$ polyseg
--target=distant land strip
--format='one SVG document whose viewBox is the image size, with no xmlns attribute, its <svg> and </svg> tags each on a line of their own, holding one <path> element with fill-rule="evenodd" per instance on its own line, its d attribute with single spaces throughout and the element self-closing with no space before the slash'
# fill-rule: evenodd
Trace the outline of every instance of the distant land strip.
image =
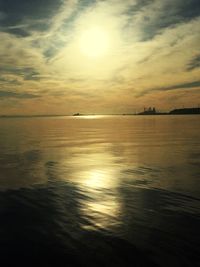
<svg viewBox="0 0 200 267">
<path fill-rule="evenodd" d="M 30 117 L 28 118 L 35 117 L 56 117 L 75 116 L 98 116 L 105 115 L 112 116 L 110 115 L 118 116 L 123 115 L 127 116 L 134 115 L 188 115 L 199 114 L 200 116 L 200 107 L 196 107 L 198 108 L 188 108 L 174 109 L 168 112 L 159 112 L 155 110 L 155 108 L 152 109 L 150 108 L 142 112 L 136 113 L 132 113 L 114 114 L 88 114 L 76 113 L 69 115 L 71 114 L 47 114 L 29 115 L 0 115 L 0 118 L 25 118 Z"/>
</svg>

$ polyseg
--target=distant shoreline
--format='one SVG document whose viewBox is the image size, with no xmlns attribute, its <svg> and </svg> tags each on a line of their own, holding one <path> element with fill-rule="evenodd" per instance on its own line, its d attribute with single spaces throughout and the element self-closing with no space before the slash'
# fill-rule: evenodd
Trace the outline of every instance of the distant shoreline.
<svg viewBox="0 0 200 267">
<path fill-rule="evenodd" d="M 155 116 L 167 116 L 184 115 L 200 115 L 200 114 L 172 114 L 168 113 L 162 114 L 156 113 L 158 114 L 149 114 L 151 115 L 145 114 L 144 115 L 138 114 L 99 114 L 91 115 L 87 114 L 81 115 L 79 117 L 100 116 L 148 116 L 146 117 Z M 41 118 L 62 117 L 75 117 L 72 115 L 27 115 L 23 116 L 17 115 L 11 115 L 1 116 L 0 114 L 0 119 L 15 118 Z"/>
<path fill-rule="evenodd" d="M 75 116 L 73 117 L 86 116 L 145 116 L 168 115 L 200 115 L 200 108 L 184 108 L 180 109 L 175 109 L 168 112 L 157 112 L 147 111 L 149 110 L 142 112 L 133 114 L 133 113 L 114 114 L 85 114 L 77 113 L 69 115 L 70 114 L 64 115 L 66 114 L 48 114 L 30 115 L 0 115 L 0 118 L 24 118 L 47 117 L 70 117 Z"/>
<path fill-rule="evenodd" d="M 150 108 L 146 110 L 146 109 L 142 112 L 141 112 L 136 115 L 196 115 L 200 114 L 200 109 L 199 107 L 197 108 L 187 108 L 175 109 L 168 112 L 157 112 L 154 107 L 153 109 Z"/>
</svg>

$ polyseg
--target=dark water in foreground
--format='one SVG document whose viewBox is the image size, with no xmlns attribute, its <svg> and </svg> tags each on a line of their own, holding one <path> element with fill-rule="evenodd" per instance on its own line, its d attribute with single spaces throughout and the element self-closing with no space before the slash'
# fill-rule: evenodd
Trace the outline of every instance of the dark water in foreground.
<svg viewBox="0 0 200 267">
<path fill-rule="evenodd" d="M 112 116 L 102 117 L 93 117 L 21 118 L 0 118 L 0 262 L 1 266 L 52 266 L 199 266 L 200 256 L 200 116 Z"/>
</svg>

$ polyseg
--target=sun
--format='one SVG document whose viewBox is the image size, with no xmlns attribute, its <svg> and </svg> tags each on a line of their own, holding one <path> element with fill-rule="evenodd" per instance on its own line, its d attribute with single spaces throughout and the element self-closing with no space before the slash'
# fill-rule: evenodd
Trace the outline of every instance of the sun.
<svg viewBox="0 0 200 267">
<path fill-rule="evenodd" d="M 92 27 L 88 29 L 82 32 L 82 33 L 80 36 L 79 45 L 81 52 L 85 55 L 90 58 L 98 58 L 104 56 L 108 52 L 109 46 L 109 36 L 107 31 L 99 27 Z"/>
</svg>

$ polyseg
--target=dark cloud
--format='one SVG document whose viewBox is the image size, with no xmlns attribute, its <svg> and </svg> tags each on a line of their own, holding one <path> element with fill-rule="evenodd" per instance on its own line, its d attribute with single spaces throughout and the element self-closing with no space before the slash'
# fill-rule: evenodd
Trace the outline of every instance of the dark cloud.
<svg viewBox="0 0 200 267">
<path fill-rule="evenodd" d="M 56 13 L 61 6 L 63 2 L 62 0 L 6 0 L 0 0 L 0 10 L 2 14 L 5 14 L 1 21 L 1 26 L 4 31 L 19 35 L 23 37 L 28 35 L 28 31 L 13 29 L 13 30 L 8 27 L 14 26 L 26 21 L 27 23 L 28 21 L 27 30 L 37 30 L 42 31 L 48 28 L 50 20 Z"/>
<path fill-rule="evenodd" d="M 7 79 L 3 77 L 0 77 L 0 85 L 1 83 L 5 84 L 20 85 L 21 83 L 16 79 Z"/>
<path fill-rule="evenodd" d="M 62 0 L 0 0 L 0 5 L 1 11 L 7 15 L 5 23 L 10 24 L 18 22 L 25 18 L 33 19 L 50 18 L 54 15 L 63 2 Z"/>
<path fill-rule="evenodd" d="M 142 40 L 147 40 L 153 38 L 156 34 L 160 33 L 162 29 L 173 26 L 175 24 L 190 20 L 200 15 L 200 0 L 194 0 L 138 0 L 136 3 L 130 4 L 126 12 L 126 13 L 130 19 L 129 22 L 134 21 L 134 17 L 141 13 L 141 19 L 139 22 L 139 26 L 142 32 Z M 64 2 L 63 0 L 0 0 L 0 7 L 1 21 L 1 30 L 23 37 L 29 36 L 32 30 L 37 31 L 47 31 L 51 25 L 52 17 L 58 13 Z M 71 25 L 76 18 L 87 8 L 94 5 L 99 1 L 91 0 L 83 0 L 78 3 L 77 9 L 70 18 L 66 18 L 66 21 L 63 21 L 64 26 Z M 9 28 L 11 27 L 23 23 L 27 23 L 26 28 Z"/>
<path fill-rule="evenodd" d="M 0 67 L 0 73 L 3 74 L 12 74 L 23 77 L 25 81 L 26 80 L 39 80 L 40 78 L 40 73 L 33 68 L 29 67 L 15 68 L 16 67 L 7 66 L 3 66 L 5 67 Z"/>
<path fill-rule="evenodd" d="M 161 90 L 165 91 L 179 89 L 186 89 L 200 87 L 200 81 L 195 81 L 193 82 L 184 83 L 180 84 L 166 87 L 164 87 L 156 90 Z"/>
<path fill-rule="evenodd" d="M 36 71 L 31 69 L 32 70 L 27 71 L 29 72 L 24 73 L 23 78 L 24 76 L 24 80 L 40 80 L 41 78 L 39 72 Z"/>
<path fill-rule="evenodd" d="M 192 59 L 188 64 L 186 68 L 187 71 L 191 71 L 195 69 L 200 67 L 200 55 L 198 55 Z"/>
<path fill-rule="evenodd" d="M 136 14 L 140 11 L 145 7 L 155 2 L 155 0 L 138 0 L 135 2 L 133 2 L 133 4 L 129 6 L 128 11 L 127 9 L 126 14 L 132 16 Z"/>
<path fill-rule="evenodd" d="M 0 91 L 0 98 L 11 98 L 26 99 L 31 99 L 40 97 L 41 96 L 29 93 L 20 93 L 8 91 Z"/>
<path fill-rule="evenodd" d="M 54 57 L 60 50 L 64 45 L 65 43 L 64 41 L 54 40 L 50 43 L 50 44 L 48 48 L 46 50 L 45 49 L 43 53 L 44 57 L 48 60 L 47 61 Z"/>
<path fill-rule="evenodd" d="M 178 84 L 170 86 L 163 87 L 151 88 L 147 90 L 143 91 L 138 94 L 137 93 L 137 97 L 140 97 L 148 94 L 153 92 L 162 91 L 160 92 L 165 91 L 166 91 L 186 89 L 196 88 L 200 87 L 200 79 L 199 81 L 195 81 L 191 82 Z"/>
<path fill-rule="evenodd" d="M 141 11 L 141 19 L 138 25 L 142 33 L 141 39 L 144 41 L 151 39 L 156 35 L 162 32 L 165 28 L 172 27 L 177 24 L 189 21 L 199 16 L 200 16 L 200 0 L 184 0 L 186 1 L 178 0 L 163 0 L 145 1 L 145 0 L 132 8 L 133 22 L 134 20 L 134 15 L 138 15 L 138 12 Z M 129 13 L 130 15 L 130 10 Z"/>
<path fill-rule="evenodd" d="M 4 32 L 5 31 L 8 33 L 10 33 L 20 37 L 26 37 L 30 35 L 28 31 L 22 28 L 4 28 Z"/>
</svg>

